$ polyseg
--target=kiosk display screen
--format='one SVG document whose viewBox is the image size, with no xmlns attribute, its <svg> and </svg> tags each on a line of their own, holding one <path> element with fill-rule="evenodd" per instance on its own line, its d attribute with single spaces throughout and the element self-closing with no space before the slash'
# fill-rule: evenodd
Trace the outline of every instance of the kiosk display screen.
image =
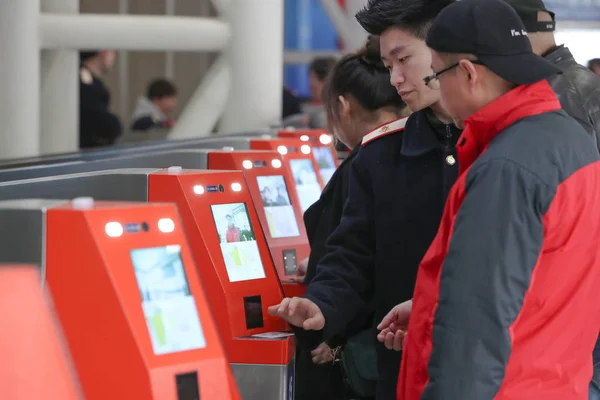
<svg viewBox="0 0 600 400">
<path fill-rule="evenodd" d="M 264 278 L 266 277 L 255 235 L 249 219 L 247 207 L 245 203 L 227 204 L 211 205 L 212 212 L 219 238 L 221 250 L 230 282 L 234 282 L 245 281 Z"/>
<path fill-rule="evenodd" d="M 299 228 L 296 219 L 293 207 L 291 204 L 286 184 L 283 176 L 278 175 L 272 176 L 257 176 L 257 180 L 266 216 L 268 227 L 272 238 L 277 238 L 296 237 L 300 235 Z"/>
<path fill-rule="evenodd" d="M 138 287 L 142 298 L 142 306 L 154 353 L 160 355 L 202 348 L 207 347 L 196 305 L 195 300 L 190 291 L 181 256 L 181 247 L 177 245 L 139 249 L 132 250 L 130 254 Z"/>
<path fill-rule="evenodd" d="M 327 184 L 336 170 L 336 164 L 330 149 L 327 147 L 313 147 L 313 153 L 317 163 L 319 167 L 321 177 L 326 185 Z"/>
<path fill-rule="evenodd" d="M 290 159 L 289 161 L 293 176 L 295 181 L 299 199 L 302 210 L 305 211 L 320 198 L 321 189 L 312 161 L 309 159 Z"/>
</svg>

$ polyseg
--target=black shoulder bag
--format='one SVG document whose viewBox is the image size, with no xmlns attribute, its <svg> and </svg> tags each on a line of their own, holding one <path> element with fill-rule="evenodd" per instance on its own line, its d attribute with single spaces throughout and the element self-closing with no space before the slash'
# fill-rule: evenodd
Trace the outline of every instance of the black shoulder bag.
<svg viewBox="0 0 600 400">
<path fill-rule="evenodd" d="M 339 356 L 343 377 L 348 390 L 355 396 L 363 400 L 374 399 L 376 392 L 376 385 L 378 377 L 377 366 L 377 358 L 374 340 L 374 329 L 366 329 L 350 337 L 340 350 Z"/>
</svg>

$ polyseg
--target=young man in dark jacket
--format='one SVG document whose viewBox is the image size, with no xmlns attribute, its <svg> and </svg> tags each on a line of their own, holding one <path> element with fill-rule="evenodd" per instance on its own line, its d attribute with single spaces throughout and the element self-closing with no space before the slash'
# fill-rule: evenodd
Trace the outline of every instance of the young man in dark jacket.
<svg viewBox="0 0 600 400">
<path fill-rule="evenodd" d="M 410 117 L 382 127 L 367 135 L 350 168 L 348 197 L 340 224 L 329 239 L 326 254 L 318 264 L 316 275 L 308 287 L 305 298 L 285 299 L 280 305 L 271 307 L 269 311 L 286 319 L 293 325 L 320 332 L 314 343 L 318 344 L 340 333 L 366 304 L 374 299 L 376 320 L 380 320 L 396 304 L 412 297 L 418 265 L 436 233 L 448 192 L 456 180 L 458 169 L 455 150 L 455 144 L 460 132 L 446 115 L 439 101 L 439 89 L 426 86 L 422 78 L 431 73 L 431 53 L 424 41 L 428 28 L 440 10 L 453 1 L 449 0 L 430 1 L 416 0 L 371 0 L 365 9 L 357 13 L 357 20 L 371 34 L 380 36 L 381 55 L 390 73 L 391 83 L 413 113 Z M 378 374 L 377 400 L 394 400 L 401 355 L 377 344 Z M 301 330 L 297 332 L 299 340 L 307 341 L 311 335 Z"/>
<path fill-rule="evenodd" d="M 593 135 L 599 150 L 600 148 L 600 78 L 586 67 L 577 63 L 567 47 L 557 45 L 554 38 L 555 22 L 554 13 L 546 9 L 542 0 L 504 0 L 513 7 L 522 20 L 526 29 L 534 52 L 559 68 L 563 73 L 549 77 L 548 81 L 557 95 L 564 110 L 581 124 L 587 132 Z"/>
<path fill-rule="evenodd" d="M 600 157 L 589 134 L 564 111 L 546 79 L 559 72 L 558 68 L 532 52 L 525 28 L 516 12 L 502 0 L 463 0 L 451 5 L 441 12 L 428 33 L 427 44 L 432 50 L 432 65 L 435 73 L 424 80 L 439 85 L 442 102 L 458 126 L 465 127 L 457 146 L 460 168 L 459 177 L 449 196 L 437 236 L 420 264 L 403 356 L 397 400 L 428 400 L 537 399 L 586 400 L 592 371 L 591 355 L 600 327 L 600 305 L 596 290 L 600 283 L 600 262 L 597 239 L 600 229 L 597 207 L 600 202 Z"/>
</svg>

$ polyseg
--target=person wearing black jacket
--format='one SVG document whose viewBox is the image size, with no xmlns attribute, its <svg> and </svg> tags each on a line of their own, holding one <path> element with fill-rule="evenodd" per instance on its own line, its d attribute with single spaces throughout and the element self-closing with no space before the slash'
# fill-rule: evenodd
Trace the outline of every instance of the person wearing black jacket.
<svg viewBox="0 0 600 400">
<path fill-rule="evenodd" d="M 357 20 L 370 34 L 379 35 L 382 59 L 390 72 L 390 82 L 414 114 L 409 117 L 380 128 L 366 136 L 349 169 L 348 196 L 341 221 L 327 242 L 327 253 L 318 264 L 315 278 L 311 281 L 303 298 L 284 299 L 280 304 L 270 307 L 269 312 L 285 319 L 293 326 L 304 328 L 295 330 L 298 341 L 326 341 L 345 330 L 349 322 L 372 300 L 375 305 L 375 321 L 379 321 L 396 305 L 412 298 L 419 263 L 436 235 L 447 196 L 457 177 L 458 169 L 455 146 L 460 133 L 441 105 L 438 87 L 425 85 L 424 77 L 432 74 L 431 53 L 424 40 L 429 27 L 439 12 L 454 1 L 448 0 L 370 0 L 365 8 L 357 14 Z M 377 400 L 395 400 L 401 353 L 386 349 L 383 344 L 377 343 L 378 380 Z"/>
<path fill-rule="evenodd" d="M 366 47 L 357 53 L 346 56 L 335 65 L 327 79 L 323 91 L 323 103 L 330 126 L 330 131 L 335 132 L 337 138 L 352 150 L 333 175 L 318 201 L 305 211 L 304 220 L 311 248 L 306 273 L 297 280 L 308 284 L 315 277 L 317 265 L 326 254 L 326 240 L 340 223 L 344 204 L 348 194 L 348 184 L 350 167 L 357 153 L 364 135 L 400 118 L 405 104 L 389 84 L 389 75 L 380 58 L 378 38 L 370 38 Z M 351 394 L 346 395 L 344 383 L 337 364 L 333 364 L 335 360 L 336 348 L 344 343 L 347 337 L 372 326 L 372 308 L 366 307 L 353 318 L 344 331 L 315 348 L 301 344 L 297 345 L 296 360 L 296 400 L 333 400 L 350 398 Z"/>
<path fill-rule="evenodd" d="M 118 117 L 110 111 L 110 93 L 101 78 L 114 66 L 115 52 L 107 50 L 100 51 L 85 51 L 80 53 L 81 64 L 79 77 L 80 111 L 79 136 L 80 148 L 100 147 L 114 144 L 117 139 L 122 133 L 122 125 Z"/>
</svg>

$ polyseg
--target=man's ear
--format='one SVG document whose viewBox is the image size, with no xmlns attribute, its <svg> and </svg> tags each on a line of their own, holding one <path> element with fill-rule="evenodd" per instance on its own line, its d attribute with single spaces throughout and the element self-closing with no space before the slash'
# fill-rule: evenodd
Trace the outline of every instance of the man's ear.
<svg viewBox="0 0 600 400">
<path fill-rule="evenodd" d="M 459 63 L 458 67 L 461 71 L 467 78 L 469 82 L 471 85 L 477 82 L 479 75 L 474 63 L 468 60 L 463 59 Z"/>
</svg>

